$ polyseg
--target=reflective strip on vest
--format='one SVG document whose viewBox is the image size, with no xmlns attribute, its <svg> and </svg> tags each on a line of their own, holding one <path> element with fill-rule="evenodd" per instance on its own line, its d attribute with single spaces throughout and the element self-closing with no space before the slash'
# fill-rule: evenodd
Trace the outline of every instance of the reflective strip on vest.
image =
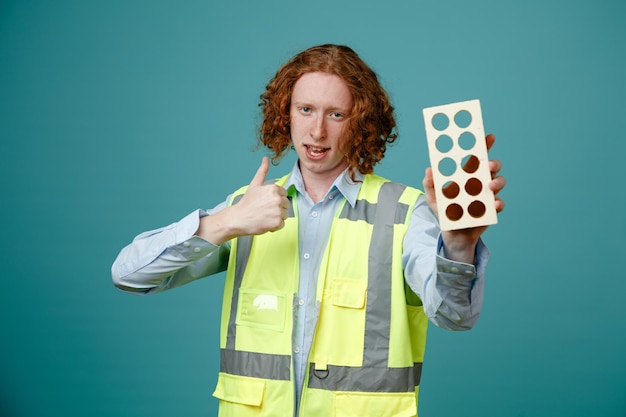
<svg viewBox="0 0 626 417">
<path fill-rule="evenodd" d="M 410 367 L 388 368 L 390 335 L 393 247 L 393 225 L 405 223 L 410 206 L 398 202 L 407 186 L 397 183 L 387 182 L 380 187 L 377 204 L 359 198 L 353 208 L 350 204 L 345 204 L 338 218 L 352 221 L 364 221 L 373 226 L 368 257 L 368 291 L 365 324 L 363 367 L 353 367 L 325 365 L 323 371 L 315 370 L 315 364 L 310 364 L 310 375 L 308 387 L 336 391 L 371 392 L 412 392 L 420 383 L 422 364 L 417 363 Z M 235 351 L 237 301 L 242 280 L 248 262 L 253 236 L 243 236 L 238 238 L 231 309 L 228 327 L 226 346 L 221 352 L 221 371 L 237 375 L 277 380 L 290 380 L 291 356 L 285 355 Z M 292 208 L 288 216 L 294 217 Z"/>
<path fill-rule="evenodd" d="M 290 380 L 290 375 L 291 357 L 288 355 L 280 355 L 241 351 L 222 349 L 220 353 L 221 359 L 220 371 L 230 374 L 237 375 L 277 380 Z"/>
<path fill-rule="evenodd" d="M 363 363 L 363 367 L 386 368 L 388 364 L 389 350 L 391 310 L 392 262 L 393 223 L 405 223 L 408 206 L 397 204 L 406 187 L 400 184 L 387 182 L 383 184 L 379 192 L 378 204 L 372 204 L 364 200 L 358 200 L 354 208 L 347 203 L 339 217 L 353 221 L 364 220 L 373 227 L 368 257 L 368 284 Z M 396 211 L 397 206 L 404 208 Z M 398 216 L 399 211 L 402 215 Z"/>
<path fill-rule="evenodd" d="M 315 364 L 310 364 L 310 375 L 308 387 L 312 388 L 336 391 L 369 392 L 412 392 L 419 385 L 422 369 L 422 363 L 416 363 L 413 367 L 395 368 L 387 368 L 347 367 L 328 365 L 326 370 L 322 371 L 315 369 Z"/>
<path fill-rule="evenodd" d="M 239 290 L 249 258 L 253 236 L 242 236 L 237 239 L 237 250 L 236 257 L 237 261 L 235 267 L 233 293 L 227 334 L 226 349 L 235 351 L 236 331 L 236 320 L 239 295 Z M 288 217 L 295 217 L 292 204 L 289 204 Z M 243 196 L 243 193 L 234 197 L 232 204 L 236 204 Z M 238 375 L 248 375 L 245 373 L 235 373 Z M 255 367 L 255 369 L 260 369 L 260 367 Z M 290 201 L 292 197 L 288 197 Z"/>
</svg>

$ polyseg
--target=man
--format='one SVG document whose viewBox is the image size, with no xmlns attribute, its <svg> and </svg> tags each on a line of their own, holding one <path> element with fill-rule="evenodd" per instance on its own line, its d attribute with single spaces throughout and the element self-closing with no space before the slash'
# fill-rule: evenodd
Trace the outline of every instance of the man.
<svg viewBox="0 0 626 417">
<path fill-rule="evenodd" d="M 299 159 L 289 174 L 275 181 L 265 181 L 270 161 L 265 157 L 251 182 L 210 211 L 197 210 L 170 226 L 138 235 L 119 255 L 112 268 L 114 284 L 123 290 L 147 294 L 160 292 L 221 271 L 227 270 L 221 324 L 221 366 L 215 396 L 220 399 L 220 416 L 415 416 L 428 321 L 450 330 L 471 329 L 480 315 L 488 251 L 479 239 L 486 227 L 444 232 L 438 228 L 432 171 L 428 167 L 423 180 L 424 192 L 372 175 L 374 165 L 383 158 L 387 145 L 396 139 L 393 109 L 374 72 L 348 46 L 322 45 L 301 52 L 278 71 L 260 98 L 264 117 L 259 141 L 272 151 L 273 163 L 293 147 Z M 505 186 L 498 161 L 489 161 L 493 179 L 489 186 L 497 194 Z M 501 212 L 504 203 L 496 196 L 496 209 Z M 491 134 L 486 139 L 489 148 L 495 139 Z"/>
</svg>

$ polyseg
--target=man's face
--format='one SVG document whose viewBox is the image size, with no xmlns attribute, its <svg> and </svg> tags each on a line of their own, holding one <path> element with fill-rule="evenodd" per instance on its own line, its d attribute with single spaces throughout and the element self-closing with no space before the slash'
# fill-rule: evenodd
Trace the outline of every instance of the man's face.
<svg viewBox="0 0 626 417">
<path fill-rule="evenodd" d="M 300 162 L 300 169 L 305 181 L 318 181 L 331 182 L 347 167 L 347 163 L 339 150 L 339 144 L 353 104 L 351 93 L 342 79 L 335 75 L 322 72 L 305 73 L 295 84 L 291 97 L 290 118 L 291 138 Z"/>
</svg>

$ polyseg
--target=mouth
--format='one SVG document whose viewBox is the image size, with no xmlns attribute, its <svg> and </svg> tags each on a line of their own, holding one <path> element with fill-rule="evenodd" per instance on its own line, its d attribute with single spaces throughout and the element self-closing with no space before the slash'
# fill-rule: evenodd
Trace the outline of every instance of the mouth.
<svg viewBox="0 0 626 417">
<path fill-rule="evenodd" d="M 312 159 L 315 160 L 323 158 L 330 150 L 330 148 L 317 147 L 309 145 L 304 145 L 306 152 L 307 156 Z"/>
</svg>

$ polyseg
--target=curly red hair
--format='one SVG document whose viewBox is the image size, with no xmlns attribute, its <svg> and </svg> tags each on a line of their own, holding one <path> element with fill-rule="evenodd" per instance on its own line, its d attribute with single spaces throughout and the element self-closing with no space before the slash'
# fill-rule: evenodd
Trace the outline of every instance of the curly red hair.
<svg viewBox="0 0 626 417">
<path fill-rule="evenodd" d="M 393 143 L 397 138 L 396 124 L 394 116 L 394 109 L 390 103 L 388 95 L 379 82 L 376 73 L 348 46 L 327 44 L 310 48 L 298 54 L 280 68 L 274 77 L 267 85 L 264 93 L 260 96 L 263 119 L 259 133 L 259 141 L 273 152 L 272 163 L 277 164 L 278 160 L 285 154 L 291 144 L 290 127 L 290 108 L 292 92 L 296 82 L 303 74 L 311 72 L 325 72 L 339 76 L 346 84 L 352 95 L 353 105 L 341 145 L 341 150 L 348 164 L 350 176 L 354 179 L 354 169 L 358 170 L 362 175 L 372 173 L 374 165 L 384 158 L 387 144 Z"/>
</svg>

